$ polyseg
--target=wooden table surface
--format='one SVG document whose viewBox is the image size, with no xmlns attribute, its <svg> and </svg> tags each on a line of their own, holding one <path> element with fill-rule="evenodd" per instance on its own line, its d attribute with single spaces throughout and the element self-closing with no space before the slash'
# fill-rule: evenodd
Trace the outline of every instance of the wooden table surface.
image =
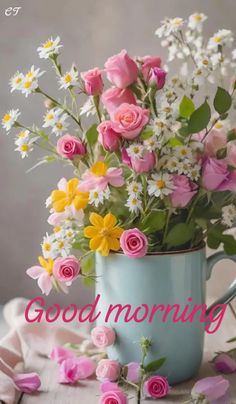
<svg viewBox="0 0 236 404">
<path fill-rule="evenodd" d="M 75 386 L 59 385 L 56 380 L 57 365 L 54 363 L 44 358 L 41 358 L 41 365 L 40 374 L 42 382 L 40 393 L 33 395 L 24 394 L 17 403 L 26 404 L 49 404 L 53 403 L 60 404 L 97 404 L 99 400 L 99 383 L 95 380 L 84 381 Z M 170 395 L 163 400 L 158 400 L 158 403 L 182 403 L 189 399 L 189 394 L 194 383 L 200 378 L 210 376 L 216 375 L 209 361 L 211 360 L 215 352 L 226 350 L 231 348 L 231 344 L 227 344 L 226 341 L 236 335 L 236 320 L 233 316 L 229 307 L 219 330 L 214 334 L 210 335 L 206 334 L 204 360 L 200 372 L 196 378 L 172 388 Z M 230 382 L 231 386 L 231 399 L 230 404 L 236 404 L 236 373 L 226 376 Z M 129 403 L 135 404 L 134 392 L 130 391 L 130 399 Z M 143 403 L 151 403 L 147 400 L 142 400 Z"/>
</svg>

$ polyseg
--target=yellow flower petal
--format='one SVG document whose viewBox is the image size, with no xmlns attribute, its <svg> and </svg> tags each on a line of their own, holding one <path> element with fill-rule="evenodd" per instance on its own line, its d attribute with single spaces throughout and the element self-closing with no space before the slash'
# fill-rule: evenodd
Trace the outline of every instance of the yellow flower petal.
<svg viewBox="0 0 236 404">
<path fill-rule="evenodd" d="M 75 210 L 85 209 L 87 207 L 89 196 L 89 194 L 84 192 L 78 192 L 75 197 L 73 201 L 74 207 L 77 209 Z"/>
<path fill-rule="evenodd" d="M 91 239 L 89 245 L 90 249 L 94 251 L 98 250 L 102 243 L 103 239 L 101 236 L 97 235 L 97 236 Z"/>
<path fill-rule="evenodd" d="M 68 204 L 68 200 L 65 198 L 62 199 L 57 201 L 53 203 L 53 209 L 57 212 L 59 213 L 64 212 L 65 209 Z"/>
<path fill-rule="evenodd" d="M 74 179 L 69 180 L 67 184 L 67 188 L 68 192 L 74 192 L 77 187 L 79 183 L 79 180 L 76 178 L 72 178 Z"/>
<path fill-rule="evenodd" d="M 110 251 L 109 244 L 108 245 L 108 240 L 105 238 L 103 238 L 101 243 L 98 249 L 98 250 L 101 254 L 103 256 L 108 256 Z"/>
<path fill-rule="evenodd" d="M 104 219 L 104 227 L 108 228 L 106 229 L 111 229 L 116 225 L 117 221 L 116 217 L 113 214 L 109 213 L 104 217 L 103 221 Z"/>
<path fill-rule="evenodd" d="M 64 191 L 57 190 L 53 190 L 55 191 L 52 191 L 51 195 L 52 203 L 53 203 L 59 200 L 60 199 L 65 198 L 66 194 Z"/>
<path fill-rule="evenodd" d="M 114 228 L 110 231 L 111 236 L 115 238 L 120 238 L 120 237 L 124 231 L 125 230 L 119 227 L 116 227 Z"/>
<path fill-rule="evenodd" d="M 109 237 L 108 240 L 108 244 L 110 249 L 114 251 L 118 251 L 120 248 L 120 243 L 117 238 Z"/>
<path fill-rule="evenodd" d="M 47 265 L 47 261 L 41 256 L 39 256 L 38 259 L 39 262 L 42 267 L 45 268 Z"/>
<path fill-rule="evenodd" d="M 92 214 L 91 212 L 89 219 L 91 223 L 92 224 L 99 229 L 102 229 L 104 226 L 104 222 L 103 217 L 98 214 L 93 212 Z"/>
<path fill-rule="evenodd" d="M 99 235 L 99 231 L 96 227 L 92 226 L 86 226 L 88 227 L 84 228 L 84 236 L 88 238 L 92 238 L 97 236 Z"/>
</svg>

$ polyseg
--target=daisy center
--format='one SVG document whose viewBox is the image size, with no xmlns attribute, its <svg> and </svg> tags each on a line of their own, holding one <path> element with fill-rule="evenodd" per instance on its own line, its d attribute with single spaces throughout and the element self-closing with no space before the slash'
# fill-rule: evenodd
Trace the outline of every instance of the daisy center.
<svg viewBox="0 0 236 404">
<path fill-rule="evenodd" d="M 26 81 L 24 84 L 24 88 L 26 88 L 26 89 L 31 87 L 32 86 L 32 82 L 30 81 Z"/>
<path fill-rule="evenodd" d="M 49 243 L 44 243 L 42 247 L 44 251 L 45 251 L 49 252 L 51 249 L 51 244 Z"/>
<path fill-rule="evenodd" d="M 56 122 L 56 126 L 58 129 L 62 129 L 63 127 L 62 123 L 58 122 L 57 124 Z"/>
<path fill-rule="evenodd" d="M 64 78 L 65 82 L 68 83 L 72 81 L 72 77 L 69 73 L 65 75 Z"/>
<path fill-rule="evenodd" d="M 21 83 L 22 79 L 19 77 L 15 79 L 15 83 L 17 84 Z"/>
<path fill-rule="evenodd" d="M 199 22 L 201 22 L 202 18 L 200 15 L 193 15 L 192 17 L 194 21 Z"/>
<path fill-rule="evenodd" d="M 29 145 L 27 144 L 23 144 L 20 146 L 20 150 L 23 152 L 27 152 L 29 149 Z"/>
<path fill-rule="evenodd" d="M 166 184 L 164 180 L 160 179 L 161 180 L 157 180 L 156 183 L 157 187 L 160 189 L 164 189 L 166 186 Z"/>
<path fill-rule="evenodd" d="M 11 115 L 9 114 L 5 114 L 3 118 L 3 121 L 6 122 L 10 121 L 11 119 Z"/>
<path fill-rule="evenodd" d="M 53 41 L 49 40 L 43 44 L 43 48 L 46 48 L 47 49 L 52 47 L 53 45 Z"/>
</svg>

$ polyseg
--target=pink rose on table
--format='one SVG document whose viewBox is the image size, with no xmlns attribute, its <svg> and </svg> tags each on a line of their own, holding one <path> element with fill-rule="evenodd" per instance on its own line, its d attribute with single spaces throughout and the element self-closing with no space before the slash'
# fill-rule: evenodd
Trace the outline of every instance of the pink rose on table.
<svg viewBox="0 0 236 404">
<path fill-rule="evenodd" d="M 57 346 L 52 349 L 52 350 L 49 357 L 50 357 L 50 359 L 55 361 L 59 364 L 61 364 L 65 359 L 70 358 L 74 358 L 74 356 L 75 356 L 73 352 L 61 346 Z"/>
<path fill-rule="evenodd" d="M 236 142 L 229 142 L 227 146 L 227 156 L 226 158 L 229 165 L 234 167 L 235 169 L 236 167 Z"/>
<path fill-rule="evenodd" d="M 41 382 L 38 374 L 33 372 L 34 373 L 22 374 L 15 374 L 13 378 L 13 382 L 15 383 L 16 388 L 22 392 L 27 393 L 31 393 L 37 391 L 41 385 Z"/>
<path fill-rule="evenodd" d="M 143 388 L 145 396 L 151 398 L 160 398 L 164 397 L 169 393 L 170 387 L 167 378 L 166 378 L 162 376 L 153 376 L 149 378 L 144 382 L 144 386 Z"/>
<path fill-rule="evenodd" d="M 81 77 L 84 82 L 86 94 L 90 96 L 95 96 L 101 94 L 103 90 L 104 85 L 101 74 L 101 70 L 97 68 L 95 68 L 85 72 L 81 72 Z"/>
<path fill-rule="evenodd" d="M 133 258 L 140 258 L 146 255 L 148 248 L 148 240 L 144 233 L 139 230 L 140 229 L 135 228 L 131 229 L 130 229 L 123 232 L 120 238 L 120 244 L 123 251 L 126 256 Z"/>
<path fill-rule="evenodd" d="M 129 140 L 136 138 L 147 124 L 149 120 L 149 110 L 145 109 L 135 105 L 125 103 L 120 105 L 114 113 L 112 117 L 112 121 L 114 124 L 114 129 L 119 133 L 125 138 Z"/>
<path fill-rule="evenodd" d="M 202 379 L 195 383 L 191 391 L 191 395 L 194 400 L 203 399 L 207 402 L 211 403 L 216 402 L 222 404 L 229 404 L 230 400 L 229 401 L 228 393 L 230 385 L 228 380 L 225 379 L 221 376 L 216 376 L 212 377 L 209 377 Z"/>
<path fill-rule="evenodd" d="M 156 157 L 154 152 L 146 151 L 144 152 L 143 156 L 139 158 L 137 157 L 130 157 L 127 152 L 125 148 L 122 151 L 122 160 L 124 164 L 131 168 L 137 173 L 139 174 L 144 173 L 151 171 L 154 167 L 156 163 Z"/>
<path fill-rule="evenodd" d="M 227 141 L 227 136 L 225 132 L 220 131 L 216 130 L 212 130 L 207 136 L 204 141 L 204 151 L 206 155 L 210 157 L 214 157 L 216 154 L 218 150 L 222 149 L 226 145 Z"/>
<path fill-rule="evenodd" d="M 88 378 L 94 374 L 96 369 L 96 362 L 90 358 L 85 356 L 83 356 L 76 358 L 77 360 L 77 373 L 79 380 L 83 380 Z"/>
<path fill-rule="evenodd" d="M 107 75 L 107 79 L 117 87 L 122 89 L 127 87 L 134 82 L 135 82 L 138 76 L 138 68 L 134 60 L 129 57 L 126 50 L 122 50 L 119 54 L 113 56 L 108 59 L 105 64 L 105 70 Z"/>
<path fill-rule="evenodd" d="M 124 393 L 121 389 L 116 383 L 112 383 L 108 381 L 109 382 L 103 382 L 100 387 L 101 392 L 103 393 L 101 397 L 100 398 L 99 404 L 127 404 L 128 402 L 127 396 Z"/>
<path fill-rule="evenodd" d="M 53 270 L 53 274 L 56 279 L 62 282 L 71 282 L 76 279 L 79 275 L 80 271 L 80 266 L 79 262 L 77 258 L 73 256 L 69 256 L 65 258 L 61 257 L 57 258 L 54 262 Z"/>
<path fill-rule="evenodd" d="M 141 69 L 143 76 L 146 82 L 148 82 L 150 77 L 150 70 L 153 68 L 158 67 L 158 69 L 161 65 L 161 59 L 158 57 L 157 57 L 146 56 L 142 58 L 143 63 Z"/>
<path fill-rule="evenodd" d="M 218 355 L 217 356 L 214 361 L 214 366 L 216 370 L 223 373 L 228 374 L 232 373 L 236 371 L 236 361 L 227 354 L 226 353 L 222 353 Z"/>
<path fill-rule="evenodd" d="M 72 160 L 77 156 L 81 156 L 83 157 L 86 153 L 86 146 L 77 138 L 68 134 L 67 134 L 63 136 L 57 141 L 57 150 L 58 154 L 70 160 Z"/>
<path fill-rule="evenodd" d="M 192 200 L 193 196 L 197 193 L 197 189 L 198 189 L 197 185 L 184 175 L 173 175 L 172 179 L 175 188 L 174 189 L 170 196 L 172 206 L 175 208 L 183 208 Z"/>
<path fill-rule="evenodd" d="M 110 115 L 114 112 L 114 110 L 118 108 L 121 104 L 125 103 L 132 104 L 136 105 L 136 99 L 133 93 L 130 89 L 122 89 L 115 87 L 113 87 L 102 93 L 101 100 L 104 106 Z"/>
<path fill-rule="evenodd" d="M 78 370 L 77 358 L 75 357 L 73 358 L 68 358 L 63 361 L 60 366 L 57 378 L 58 382 L 59 383 L 72 384 L 76 383 L 79 379 Z"/>
<path fill-rule="evenodd" d="M 207 158 L 203 164 L 202 175 L 202 180 L 204 188 L 210 191 L 236 191 L 236 175 L 234 171 L 229 171 L 228 169 L 226 160 L 218 160 L 214 158 Z"/>
<path fill-rule="evenodd" d="M 91 333 L 91 337 L 93 342 L 95 346 L 99 348 L 104 348 L 113 345 L 115 341 L 116 337 L 116 335 L 113 329 L 109 327 L 103 326 L 98 326 L 94 328 L 93 328 Z"/>
<path fill-rule="evenodd" d="M 162 69 L 158 67 L 155 67 L 150 70 L 149 85 L 154 87 L 159 90 L 163 88 L 165 84 L 167 72 L 166 72 Z"/>
<path fill-rule="evenodd" d="M 98 140 L 102 145 L 105 150 L 110 151 L 114 151 L 118 149 L 119 147 L 120 138 L 120 134 L 116 132 L 113 128 L 113 123 L 110 121 L 104 121 L 98 125 L 97 129 L 99 134 L 98 139 Z"/>
<path fill-rule="evenodd" d="M 99 381 L 115 381 L 118 379 L 120 372 L 121 368 L 119 362 L 118 362 L 114 360 L 106 359 L 102 359 L 98 364 L 96 371 L 96 375 Z"/>
<path fill-rule="evenodd" d="M 127 376 L 127 380 L 133 383 L 138 383 L 140 379 L 141 373 L 140 364 L 135 362 L 130 362 L 130 363 L 126 365 L 126 366 L 128 370 Z"/>
</svg>

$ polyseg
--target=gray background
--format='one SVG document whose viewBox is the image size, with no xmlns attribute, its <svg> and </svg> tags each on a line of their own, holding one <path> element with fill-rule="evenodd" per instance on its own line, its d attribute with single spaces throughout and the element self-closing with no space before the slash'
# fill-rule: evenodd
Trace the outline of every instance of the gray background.
<svg viewBox="0 0 236 404">
<path fill-rule="evenodd" d="M 166 16 L 175 16 L 186 17 L 195 11 L 203 12 L 209 16 L 206 31 L 210 34 L 221 28 L 228 28 L 235 31 L 235 22 L 236 4 L 235 0 L 83 0 L 44 0 L 36 1 L 0 0 L 0 98 L 0 113 L 1 117 L 9 108 L 19 108 L 22 112 L 22 120 L 29 125 L 34 122 L 40 125 L 44 109 L 40 96 L 31 96 L 27 99 L 20 94 L 9 94 L 8 80 L 17 69 L 24 70 L 33 64 L 50 72 L 41 79 L 42 86 L 55 96 L 57 86 L 49 62 L 38 58 L 36 48 L 50 36 L 60 36 L 64 47 L 61 59 L 65 69 L 70 67 L 74 61 L 81 71 L 97 66 L 102 67 L 107 58 L 125 47 L 131 55 L 165 55 L 153 33 L 159 25 L 159 21 Z M 41 294 L 36 283 L 25 275 L 25 270 L 30 266 L 35 264 L 40 251 L 40 243 L 45 232 L 50 229 L 46 222 L 48 213 L 44 206 L 44 201 L 62 175 L 71 176 L 70 170 L 65 170 L 59 165 L 44 166 L 26 175 L 26 170 L 32 166 L 39 154 L 22 161 L 18 153 L 14 152 L 13 135 L 7 135 L 1 129 L 0 144 L 0 270 L 0 304 L 16 296 L 34 297 Z M 210 282 L 210 296 L 218 295 L 227 285 L 235 272 L 235 265 L 224 260 L 219 266 Z M 55 301 L 67 304 L 73 301 L 78 304 L 87 303 L 92 296 L 92 292 L 86 292 L 77 281 L 72 288 L 69 296 L 52 294 L 46 299 L 47 303 Z M 18 15 L 14 17 L 6 17 L 3 10 L 10 6 L 23 6 Z"/>
</svg>

